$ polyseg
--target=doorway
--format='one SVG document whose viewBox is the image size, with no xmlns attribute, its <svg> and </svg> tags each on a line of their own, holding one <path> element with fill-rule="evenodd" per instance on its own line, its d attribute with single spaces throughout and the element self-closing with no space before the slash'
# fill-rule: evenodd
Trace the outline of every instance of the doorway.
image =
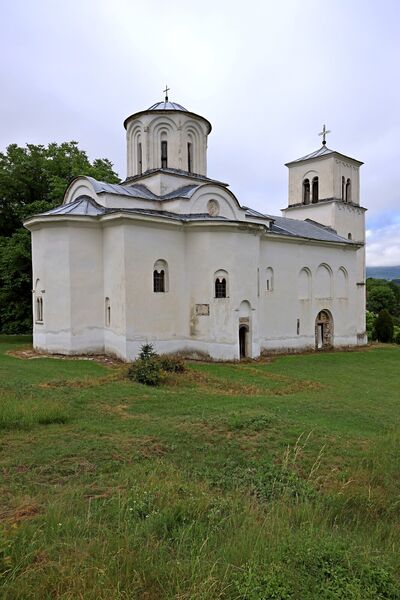
<svg viewBox="0 0 400 600">
<path fill-rule="evenodd" d="M 247 344 L 248 346 L 248 333 L 249 331 L 248 326 L 244 325 L 240 325 L 239 328 L 239 349 L 240 359 L 246 358 L 248 355 Z"/>
<path fill-rule="evenodd" d="M 333 347 L 333 321 L 331 313 L 327 310 L 323 310 L 318 313 L 316 318 L 315 325 L 315 346 L 316 350 L 323 350 L 328 349 Z"/>
</svg>

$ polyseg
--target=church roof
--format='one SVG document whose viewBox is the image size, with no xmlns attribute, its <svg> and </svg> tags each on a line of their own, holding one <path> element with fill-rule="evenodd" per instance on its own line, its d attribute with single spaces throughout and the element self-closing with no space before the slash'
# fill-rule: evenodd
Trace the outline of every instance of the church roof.
<svg viewBox="0 0 400 600">
<path fill-rule="evenodd" d="M 354 244 L 354 242 L 340 236 L 332 229 L 316 222 L 305 221 L 296 219 L 292 219 L 287 217 L 272 216 L 273 222 L 271 226 L 271 231 L 278 234 L 322 241 L 327 241 Z"/>
<path fill-rule="evenodd" d="M 189 112 L 186 108 L 179 104 L 174 102 L 164 101 L 162 102 L 158 102 L 149 107 L 147 110 L 167 110 L 182 111 Z"/>
<path fill-rule="evenodd" d="M 178 198 L 190 198 L 194 192 L 201 186 L 197 184 L 190 184 L 179 188 L 169 193 L 160 196 L 155 194 L 144 185 L 140 184 L 124 185 L 101 182 L 91 177 L 87 177 L 93 186 L 95 193 L 107 193 L 133 197 L 148 200 L 156 200 L 156 201 L 173 199 Z"/>
<path fill-rule="evenodd" d="M 170 220 L 185 222 L 192 221 L 232 221 L 221 215 L 217 216 L 211 216 L 207 213 L 196 213 L 182 214 L 169 211 L 146 208 L 106 208 L 100 205 L 87 195 L 83 195 L 70 203 L 62 205 L 37 216 L 71 215 L 80 216 L 91 216 L 95 217 L 113 213 L 139 214 L 164 218 Z M 330 242 L 339 242 L 353 245 L 355 243 L 340 236 L 332 229 L 316 222 L 308 220 L 304 221 L 283 217 L 265 215 L 251 209 L 246 209 L 246 216 L 268 219 L 271 223 L 268 232 L 290 237 L 299 237 L 311 240 Z"/>
<path fill-rule="evenodd" d="M 86 195 L 82 195 L 73 202 L 59 206 L 43 213 L 40 215 L 66 215 L 93 216 L 98 216 L 106 213 L 107 209 L 96 202 L 90 197 Z"/>
<path fill-rule="evenodd" d="M 342 153 L 336 151 L 329 148 L 326 145 L 322 145 L 319 149 L 311 153 L 299 158 L 289 162 L 284 165 L 287 166 L 300 162 L 312 159 L 320 158 L 334 154 L 341 156 L 346 159 L 353 161 L 359 165 L 364 164 L 356 159 L 355 159 L 342 154 Z"/>
</svg>

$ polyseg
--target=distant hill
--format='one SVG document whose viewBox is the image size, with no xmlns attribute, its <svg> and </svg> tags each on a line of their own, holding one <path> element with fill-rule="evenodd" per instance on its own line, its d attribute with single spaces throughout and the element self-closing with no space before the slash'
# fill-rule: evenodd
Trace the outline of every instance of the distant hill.
<svg viewBox="0 0 400 600">
<path fill-rule="evenodd" d="M 366 267 L 366 274 L 367 278 L 370 277 L 380 279 L 388 279 L 386 280 L 400 279 L 400 264 L 399 266 L 385 267 Z"/>
</svg>

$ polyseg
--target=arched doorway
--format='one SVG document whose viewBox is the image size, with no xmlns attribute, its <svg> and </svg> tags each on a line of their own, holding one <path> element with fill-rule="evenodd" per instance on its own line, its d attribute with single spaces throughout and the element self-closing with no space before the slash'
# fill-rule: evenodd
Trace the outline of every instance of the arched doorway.
<svg viewBox="0 0 400 600">
<path fill-rule="evenodd" d="M 333 319 L 331 313 L 327 310 L 323 310 L 318 313 L 316 318 L 315 325 L 315 346 L 316 350 L 323 350 L 328 349 L 333 347 Z"/>
<path fill-rule="evenodd" d="M 240 325 L 239 328 L 239 354 L 241 359 L 247 357 L 248 355 L 248 348 L 247 350 L 248 342 L 248 337 L 249 329 L 247 325 Z"/>
</svg>

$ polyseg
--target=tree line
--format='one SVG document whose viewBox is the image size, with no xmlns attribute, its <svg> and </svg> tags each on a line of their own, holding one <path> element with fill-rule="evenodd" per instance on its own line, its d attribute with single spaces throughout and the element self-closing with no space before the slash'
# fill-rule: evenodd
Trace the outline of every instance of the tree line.
<svg viewBox="0 0 400 600">
<path fill-rule="evenodd" d="M 391 281 L 373 278 L 368 278 L 366 282 L 367 294 L 367 306 L 366 321 L 368 340 L 377 340 L 383 342 L 395 342 L 400 344 L 400 280 L 395 280 Z"/>
<path fill-rule="evenodd" d="M 108 159 L 96 159 L 91 163 L 85 151 L 78 149 L 78 142 L 72 141 L 59 144 L 52 143 L 47 146 L 28 144 L 25 148 L 15 144 L 9 145 L 4 153 L 0 153 L 0 332 L 8 334 L 27 333 L 32 331 L 32 291 L 31 250 L 30 233 L 23 226 L 23 221 L 29 216 L 49 210 L 62 203 L 64 193 L 69 183 L 79 175 L 91 176 L 99 180 L 111 183 L 119 183 L 119 178 Z"/>
</svg>

